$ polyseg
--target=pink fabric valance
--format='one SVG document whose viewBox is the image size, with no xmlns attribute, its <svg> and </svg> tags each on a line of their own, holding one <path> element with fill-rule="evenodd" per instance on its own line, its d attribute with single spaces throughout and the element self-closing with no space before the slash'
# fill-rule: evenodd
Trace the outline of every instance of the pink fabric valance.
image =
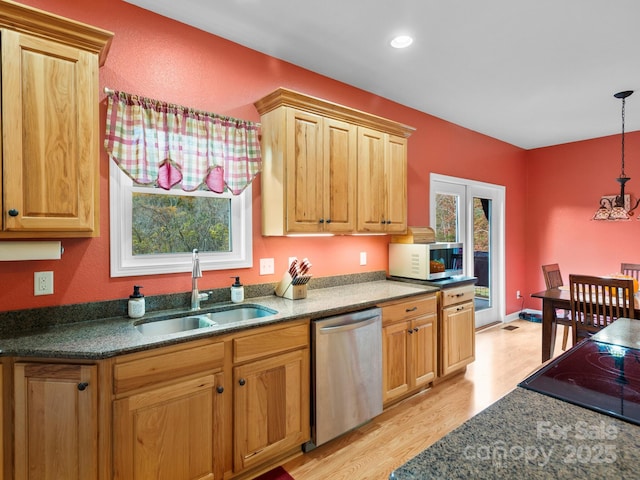
<svg viewBox="0 0 640 480">
<path fill-rule="evenodd" d="M 262 166 L 259 137 L 259 124 L 217 115 L 117 91 L 109 95 L 106 124 L 105 148 L 112 159 L 138 184 L 158 186 L 167 190 L 178 184 L 182 190 L 192 191 L 203 187 L 220 194 L 227 188 L 235 195 L 240 194 L 260 171 Z"/>
</svg>

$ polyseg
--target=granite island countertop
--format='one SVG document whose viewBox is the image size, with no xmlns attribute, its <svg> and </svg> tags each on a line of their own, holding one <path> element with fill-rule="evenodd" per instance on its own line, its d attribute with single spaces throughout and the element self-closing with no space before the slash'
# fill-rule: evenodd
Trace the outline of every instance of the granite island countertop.
<svg viewBox="0 0 640 480">
<path fill-rule="evenodd" d="M 389 480 L 460 479 L 573 479 L 579 478 L 600 479 L 636 479 L 640 477 L 640 427 L 587 409 L 518 387 L 391 473 Z"/>
<path fill-rule="evenodd" d="M 610 479 L 640 479 L 640 426 L 521 387 L 517 388 L 478 414 L 394 471 L 390 476 L 390 480 L 443 479 L 573 479 L 577 478 Z M 593 336 L 591 340 L 632 348 L 640 347 L 640 321 L 621 318 Z"/>
<path fill-rule="evenodd" d="M 278 297 L 274 295 L 251 298 L 244 301 L 243 305 L 259 305 L 277 311 L 274 315 L 188 331 L 177 334 L 154 336 L 144 336 L 134 327 L 135 323 L 174 316 L 181 316 L 192 313 L 187 308 L 153 313 L 136 320 L 125 317 L 107 318 L 46 327 L 21 333 L 3 335 L 0 339 L 0 351 L 3 356 L 15 356 L 53 358 L 102 359 L 127 353 L 155 348 L 187 341 L 222 335 L 237 331 L 304 318 L 317 319 L 372 307 L 385 302 L 438 291 L 436 287 L 413 285 L 383 280 L 317 289 L 310 289 L 305 299 L 291 300 Z M 203 304 L 203 308 L 196 313 L 206 313 L 213 310 L 237 305 L 226 302 L 215 304 Z"/>
</svg>

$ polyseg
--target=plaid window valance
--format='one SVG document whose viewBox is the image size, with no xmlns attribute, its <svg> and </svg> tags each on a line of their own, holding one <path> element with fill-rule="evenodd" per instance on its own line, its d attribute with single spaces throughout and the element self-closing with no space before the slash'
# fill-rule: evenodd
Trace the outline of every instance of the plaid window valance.
<svg viewBox="0 0 640 480">
<path fill-rule="evenodd" d="M 184 191 L 192 191 L 203 187 L 220 194 L 227 188 L 235 195 L 240 194 L 261 170 L 261 156 L 259 138 L 259 124 L 217 115 L 121 92 L 115 91 L 108 96 L 105 147 L 111 158 L 138 184 L 154 185 L 168 190 L 178 184 Z"/>
</svg>

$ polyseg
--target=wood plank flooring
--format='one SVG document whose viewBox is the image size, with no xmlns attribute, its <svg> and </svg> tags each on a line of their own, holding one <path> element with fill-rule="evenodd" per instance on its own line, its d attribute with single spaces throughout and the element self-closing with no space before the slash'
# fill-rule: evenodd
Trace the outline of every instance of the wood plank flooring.
<svg viewBox="0 0 640 480">
<path fill-rule="evenodd" d="M 283 467 L 297 480 L 384 480 L 395 469 L 513 389 L 522 380 L 541 365 L 541 324 L 521 320 L 517 320 L 507 325 L 519 327 L 509 331 L 501 324 L 476 332 L 476 361 L 468 367 L 466 373 L 454 377 L 391 408 L 369 423 L 306 454 L 289 461 Z M 556 355 L 561 353 L 562 326 L 558 332 Z"/>
</svg>

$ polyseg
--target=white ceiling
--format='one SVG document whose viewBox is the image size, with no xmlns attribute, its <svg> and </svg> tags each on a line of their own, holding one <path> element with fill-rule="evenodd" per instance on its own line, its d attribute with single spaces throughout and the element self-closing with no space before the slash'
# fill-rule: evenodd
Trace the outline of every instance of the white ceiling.
<svg viewBox="0 0 640 480">
<path fill-rule="evenodd" d="M 640 90 L 640 63 L 638 56 L 640 44 L 640 0 L 239 0 L 125 0 L 130 3 L 193 26 L 240 44 L 454 123 L 526 149 L 616 134 L 621 130 L 621 102 L 612 95 L 621 90 Z M 640 130 L 640 95 L 639 91 L 626 102 L 626 131 Z M 398 33 L 410 33 L 414 38 L 414 44 L 405 50 L 392 49 L 387 42 Z"/>
</svg>

